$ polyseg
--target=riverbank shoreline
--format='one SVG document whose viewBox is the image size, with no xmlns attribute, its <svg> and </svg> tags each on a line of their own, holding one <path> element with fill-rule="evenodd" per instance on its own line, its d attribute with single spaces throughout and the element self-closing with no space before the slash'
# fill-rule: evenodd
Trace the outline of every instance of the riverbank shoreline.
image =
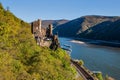
<svg viewBox="0 0 120 80">
<path fill-rule="evenodd" d="M 82 44 L 85 44 L 85 42 L 77 40 L 71 40 L 70 42 Z"/>
<path fill-rule="evenodd" d="M 113 47 L 120 48 L 120 43 L 118 42 L 107 41 L 101 40 L 95 40 L 82 38 L 70 38 L 73 39 L 75 41 L 85 42 L 84 43 L 84 44 L 87 43 L 87 44 L 91 44 L 103 46 Z"/>
<path fill-rule="evenodd" d="M 120 66 L 119 62 L 120 60 L 119 56 L 120 58 L 120 48 L 105 46 L 102 45 L 100 46 L 101 45 L 87 44 L 88 43 L 93 41 L 91 40 L 92 41 L 88 40 L 84 41 L 82 40 L 77 40 L 77 42 L 74 43 L 74 39 L 76 41 L 76 39 L 74 38 L 59 37 L 60 42 L 63 44 L 67 44 L 72 46 L 72 50 L 71 57 L 72 59 L 76 59 L 80 60 L 81 59 L 85 62 L 85 66 L 92 71 L 101 71 L 103 74 L 103 76 L 106 76 L 106 74 L 114 78 L 119 80 L 120 79 L 119 74 L 120 74 L 119 67 L 120 69 L 119 65 Z M 83 43 L 81 44 L 82 43 L 78 44 L 80 43 L 77 44 L 78 41 L 80 41 L 84 42 L 85 44 L 85 46 Z"/>
</svg>

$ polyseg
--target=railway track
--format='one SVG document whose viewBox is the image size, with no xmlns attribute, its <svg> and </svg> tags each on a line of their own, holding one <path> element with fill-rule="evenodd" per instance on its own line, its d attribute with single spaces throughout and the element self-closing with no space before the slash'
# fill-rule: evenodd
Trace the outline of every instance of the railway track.
<svg viewBox="0 0 120 80">
<path fill-rule="evenodd" d="M 94 80 L 94 78 L 87 72 L 76 62 L 72 60 L 70 61 L 74 64 L 73 65 L 77 66 L 76 67 L 82 74 L 86 79 L 87 80 Z"/>
</svg>

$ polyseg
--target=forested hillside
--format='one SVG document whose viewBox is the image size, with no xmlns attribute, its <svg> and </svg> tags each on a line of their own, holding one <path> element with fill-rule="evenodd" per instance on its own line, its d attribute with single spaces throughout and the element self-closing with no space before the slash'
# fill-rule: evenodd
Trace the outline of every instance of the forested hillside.
<svg viewBox="0 0 120 80">
<path fill-rule="evenodd" d="M 91 28 L 90 28 L 82 33 L 82 34 L 79 35 L 79 37 L 82 37 L 90 39 L 94 39 L 97 40 L 95 39 L 99 40 L 114 41 L 120 41 L 120 37 L 117 36 L 120 35 L 120 20 L 118 20 L 113 22 L 111 21 L 106 21 L 100 24 L 96 25 Z"/>
<path fill-rule="evenodd" d="M 120 17 L 118 16 L 119 17 L 115 16 L 98 16 L 92 15 L 90 16 L 84 16 L 70 21 L 64 24 L 58 26 L 54 29 L 54 33 L 58 32 L 59 36 L 68 37 L 83 38 L 91 39 L 100 40 L 115 41 L 120 41 L 120 38 L 118 36 L 120 33 Z"/>
<path fill-rule="evenodd" d="M 22 20 L 21 20 L 13 15 L 9 10 L 5 10 L 2 6 L 2 4 L 0 4 L 0 80 L 74 80 L 74 75 L 75 77 L 76 72 L 74 68 L 70 66 L 70 58 L 63 50 L 59 49 L 55 51 L 53 51 L 48 48 L 44 47 L 45 48 L 39 48 L 41 47 L 37 46 L 35 41 L 30 31 L 30 25 Z"/>
</svg>

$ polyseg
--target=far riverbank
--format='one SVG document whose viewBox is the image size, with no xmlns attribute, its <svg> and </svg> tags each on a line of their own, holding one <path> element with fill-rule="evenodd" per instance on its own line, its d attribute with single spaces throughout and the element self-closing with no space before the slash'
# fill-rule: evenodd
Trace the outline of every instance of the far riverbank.
<svg viewBox="0 0 120 80">
<path fill-rule="evenodd" d="M 85 44 L 85 42 L 77 40 L 71 40 L 70 42 L 82 44 Z"/>
<path fill-rule="evenodd" d="M 71 38 L 77 41 L 83 42 L 88 44 L 92 44 L 104 46 L 115 47 L 120 47 L 120 42 L 111 41 L 99 40 L 95 40 L 82 38 Z"/>
</svg>

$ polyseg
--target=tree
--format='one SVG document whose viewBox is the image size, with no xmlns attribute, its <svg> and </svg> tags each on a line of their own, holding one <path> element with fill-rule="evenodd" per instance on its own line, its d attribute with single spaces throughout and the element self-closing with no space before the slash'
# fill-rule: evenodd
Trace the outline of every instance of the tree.
<svg viewBox="0 0 120 80">
<path fill-rule="evenodd" d="M 79 60 L 79 62 L 78 62 L 80 66 L 83 66 L 84 65 L 84 61 L 83 60 Z"/>
</svg>

